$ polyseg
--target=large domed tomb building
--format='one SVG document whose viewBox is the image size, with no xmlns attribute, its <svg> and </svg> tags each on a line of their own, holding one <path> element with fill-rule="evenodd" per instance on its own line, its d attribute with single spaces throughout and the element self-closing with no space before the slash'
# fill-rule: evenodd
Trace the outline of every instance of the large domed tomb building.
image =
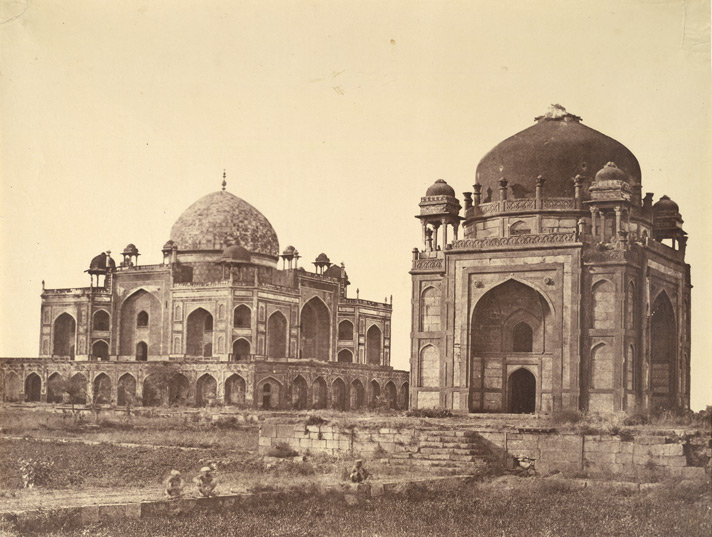
<svg viewBox="0 0 712 537">
<path fill-rule="evenodd" d="M 148 406 L 165 404 L 196 406 L 218 404 L 270 409 L 334 408 L 356 410 L 386 403 L 393 408 L 406 408 L 409 400 L 408 372 L 394 370 L 390 365 L 390 333 L 392 304 L 347 297 L 349 282 L 344 266 L 333 265 L 323 252 L 317 259 L 317 273 L 299 267 L 299 252 L 291 245 L 280 254 L 278 237 L 268 219 L 249 203 L 225 190 L 225 181 L 222 190 L 208 194 L 189 206 L 173 224 L 160 264 L 138 265 L 139 250 L 133 243 L 126 246 L 118 263 L 105 251 L 90 261 L 90 287 L 66 289 L 42 289 L 40 352 L 37 359 L 4 359 L 1 370 L 4 401 L 57 402 L 63 400 L 59 381 L 75 381 L 83 388 L 85 401 L 109 405 L 142 404 Z"/>
<path fill-rule="evenodd" d="M 664 195 L 654 204 L 652 192 L 642 196 L 641 171 L 636 157 L 619 142 L 583 124 L 580 119 L 556 104 L 530 127 L 501 142 L 479 161 L 473 190 L 463 193 L 464 211 L 452 187 L 438 179 L 421 199 L 419 217 L 423 233 L 423 247 L 413 249 L 412 275 L 411 404 L 416 408 L 437 407 L 460 411 L 519 413 L 583 410 L 605 412 L 689 408 L 690 312 L 690 269 L 684 258 L 687 238 L 677 204 Z"/>
</svg>

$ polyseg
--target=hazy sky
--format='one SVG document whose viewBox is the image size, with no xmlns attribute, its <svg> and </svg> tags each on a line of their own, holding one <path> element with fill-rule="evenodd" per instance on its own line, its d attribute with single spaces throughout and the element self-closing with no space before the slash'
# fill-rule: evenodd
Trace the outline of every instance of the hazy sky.
<svg viewBox="0 0 712 537">
<path fill-rule="evenodd" d="M 692 407 L 712 404 L 711 315 L 712 286 L 707 277 L 712 237 L 712 194 L 709 0 L 521 1 L 209 1 L 4 1 L 0 10 L 0 170 L 2 177 L 0 216 L 0 356 L 34 356 L 38 351 L 41 280 L 51 288 L 89 285 L 85 271 L 92 256 L 109 248 L 117 255 L 129 241 L 138 245 L 141 263 L 157 263 L 173 222 L 196 199 L 219 188 L 223 169 L 227 169 L 229 190 L 259 208 L 276 229 L 282 249 L 292 243 L 310 262 L 323 250 L 335 262 L 345 262 L 352 284 L 350 295 L 379 300 L 394 294 L 392 365 L 407 369 L 410 325 L 410 250 L 420 244 L 420 223 L 414 218 L 420 197 L 435 179 L 444 178 L 458 193 L 471 189 L 478 160 L 499 141 L 529 126 L 552 103 L 560 103 L 592 127 L 623 142 L 640 160 L 644 191 L 670 195 L 680 206 L 689 236 L 688 259 L 693 268 Z"/>
</svg>

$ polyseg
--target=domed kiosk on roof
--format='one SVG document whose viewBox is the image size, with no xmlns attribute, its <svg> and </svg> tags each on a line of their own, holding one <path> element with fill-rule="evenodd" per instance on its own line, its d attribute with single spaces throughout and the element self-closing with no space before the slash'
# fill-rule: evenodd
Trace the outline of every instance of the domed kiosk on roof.
<svg viewBox="0 0 712 537">
<path fill-rule="evenodd" d="M 441 407 L 456 411 L 524 413 L 566 411 L 610 412 L 689 408 L 689 361 L 690 271 L 685 259 L 687 238 L 678 206 L 665 195 L 654 206 L 652 192 L 642 197 L 641 168 L 635 156 L 622 143 L 583 124 L 581 118 L 554 104 L 533 125 L 501 141 L 479 161 L 472 191 L 465 187 L 463 216 L 453 188 L 438 179 L 420 199 L 418 217 L 422 227 L 422 246 L 412 249 L 411 377 L 414 381 L 412 404 L 420 408 Z M 462 178 L 464 187 L 472 179 Z"/>
</svg>

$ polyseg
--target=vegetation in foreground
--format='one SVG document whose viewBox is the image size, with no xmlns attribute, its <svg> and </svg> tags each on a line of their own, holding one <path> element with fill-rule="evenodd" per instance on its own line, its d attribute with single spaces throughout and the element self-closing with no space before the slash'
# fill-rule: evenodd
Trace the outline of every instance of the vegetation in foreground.
<svg viewBox="0 0 712 537">
<path fill-rule="evenodd" d="M 52 527 L 49 519 L 42 529 L 23 527 L 8 530 L 7 535 L 34 535 L 49 537 L 175 536 L 205 537 L 246 535 L 255 536 L 351 536 L 374 535 L 394 537 L 457 535 L 486 536 L 577 536 L 585 535 L 608 536 L 709 536 L 712 532 L 710 497 L 705 487 L 680 484 L 644 492 L 633 492 L 587 489 L 572 489 L 564 483 L 547 480 L 521 480 L 515 485 L 510 479 L 472 485 L 458 490 L 432 491 L 416 490 L 397 498 L 389 497 L 350 507 L 339 499 L 304 496 L 300 499 L 264 500 L 226 513 L 198 514 L 168 518 L 129 520 L 80 528 Z"/>
</svg>

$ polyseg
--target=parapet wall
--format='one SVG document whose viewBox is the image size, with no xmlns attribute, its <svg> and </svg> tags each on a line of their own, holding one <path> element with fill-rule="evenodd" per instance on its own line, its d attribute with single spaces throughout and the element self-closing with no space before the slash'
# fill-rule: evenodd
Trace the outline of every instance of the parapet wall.
<svg viewBox="0 0 712 537">
<path fill-rule="evenodd" d="M 433 449 L 446 450 L 452 445 L 452 460 L 457 460 L 456 454 L 463 445 L 458 442 L 475 442 L 489 451 L 487 459 L 491 462 L 499 461 L 506 466 L 517 456 L 526 456 L 535 459 L 536 470 L 541 474 L 560 472 L 571 474 L 606 475 L 646 479 L 669 476 L 688 478 L 705 477 L 705 464 L 709 473 L 710 448 L 705 437 L 658 433 L 622 437 L 610 434 L 583 434 L 545 430 L 496 431 L 491 429 L 430 427 L 386 427 L 366 424 L 350 425 L 329 424 L 309 425 L 303 423 L 265 422 L 260 426 L 259 445 L 262 453 L 280 444 L 286 444 L 301 453 L 308 451 L 367 458 L 416 459 L 428 459 L 427 452 Z"/>
</svg>

